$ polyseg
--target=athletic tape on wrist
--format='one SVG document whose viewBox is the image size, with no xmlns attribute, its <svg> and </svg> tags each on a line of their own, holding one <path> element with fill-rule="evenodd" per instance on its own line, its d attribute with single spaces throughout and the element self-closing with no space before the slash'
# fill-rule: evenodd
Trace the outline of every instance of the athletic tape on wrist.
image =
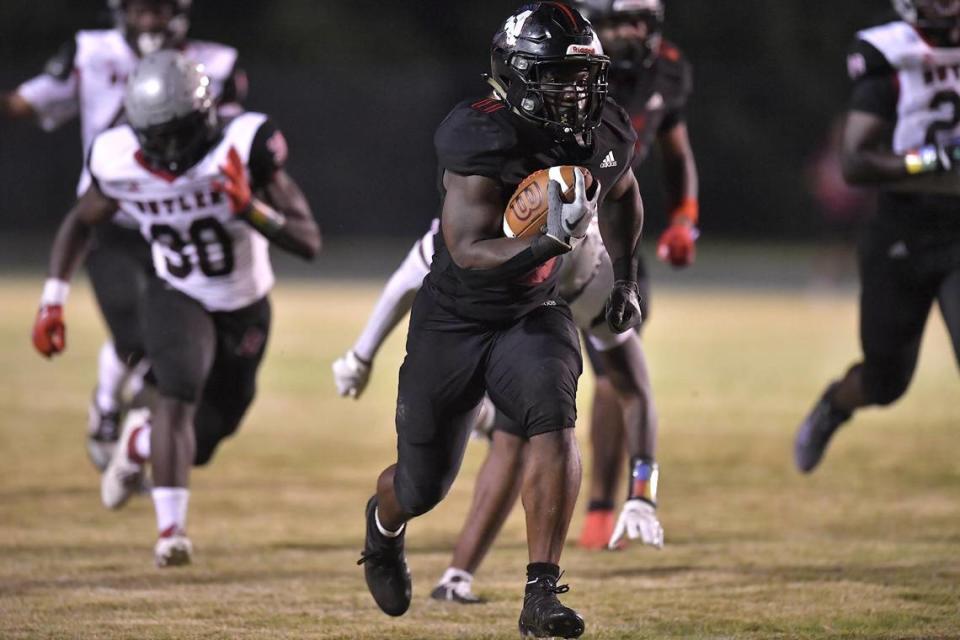
<svg viewBox="0 0 960 640">
<path fill-rule="evenodd" d="M 656 507 L 659 476 L 659 465 L 652 461 L 636 457 L 631 459 L 630 467 L 629 492 L 628 499 L 641 499 Z"/>
<path fill-rule="evenodd" d="M 907 172 L 912 175 L 926 173 L 938 170 L 940 168 L 940 164 L 938 151 L 935 145 L 927 145 L 915 150 L 907 152 L 904 157 L 904 162 Z"/>
<path fill-rule="evenodd" d="M 286 222 L 285 216 L 268 205 L 257 199 L 253 198 L 247 211 L 244 216 L 252 226 L 268 237 L 281 231 Z"/>
<path fill-rule="evenodd" d="M 45 306 L 50 306 L 57 305 L 61 306 L 65 305 L 69 293 L 70 285 L 65 281 L 54 278 L 48 278 L 45 282 L 41 297 L 41 304 Z"/>
</svg>

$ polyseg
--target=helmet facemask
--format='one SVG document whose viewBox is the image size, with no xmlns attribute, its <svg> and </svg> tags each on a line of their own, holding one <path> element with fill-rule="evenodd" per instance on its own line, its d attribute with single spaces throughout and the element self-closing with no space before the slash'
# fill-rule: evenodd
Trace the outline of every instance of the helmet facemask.
<svg viewBox="0 0 960 640">
<path fill-rule="evenodd" d="M 615 70 L 631 70 L 650 67 L 657 58 L 662 40 L 663 14 L 646 11 L 640 12 L 616 14 L 597 22 L 596 27 L 606 54 L 610 56 Z"/>
<path fill-rule="evenodd" d="M 192 4 L 191 0 L 111 0 L 110 4 L 114 7 L 117 23 L 131 47 L 142 57 L 163 49 L 176 49 L 184 44 L 189 26 L 189 9 Z"/>
<path fill-rule="evenodd" d="M 495 82 L 494 86 L 509 105 L 520 115 L 545 127 L 559 137 L 581 134 L 596 128 L 600 123 L 604 101 L 607 94 L 607 74 L 609 59 L 601 55 L 572 55 L 554 59 L 546 59 L 517 54 L 510 58 L 508 65 L 512 71 L 510 85 L 505 88 Z"/>
<path fill-rule="evenodd" d="M 925 35 L 939 45 L 955 46 L 960 43 L 960 0 L 893 0 L 894 7 L 904 20 L 913 25 Z"/>
<path fill-rule="evenodd" d="M 178 174 L 198 163 L 206 154 L 215 138 L 216 124 L 215 110 L 198 111 L 165 123 L 135 130 L 145 159 L 152 167 Z"/>
</svg>

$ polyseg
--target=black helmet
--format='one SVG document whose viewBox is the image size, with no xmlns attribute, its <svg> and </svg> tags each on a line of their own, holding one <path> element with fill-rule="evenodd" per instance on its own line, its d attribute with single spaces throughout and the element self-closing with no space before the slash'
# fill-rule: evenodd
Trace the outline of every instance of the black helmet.
<svg viewBox="0 0 960 640">
<path fill-rule="evenodd" d="M 944 42 L 953 46 L 960 42 L 960 0 L 891 0 L 894 8 L 904 21 L 916 27 L 927 36 L 937 40 L 939 44 Z"/>
<path fill-rule="evenodd" d="M 193 0 L 138 0 L 144 4 L 155 7 L 167 6 L 170 10 L 170 19 L 155 30 L 145 31 L 139 30 L 129 22 L 128 10 L 132 0 L 108 0 L 108 7 L 113 14 L 116 27 L 121 30 L 130 45 L 139 55 L 144 56 L 165 48 L 179 48 L 185 40 L 190 25 L 189 15 Z"/>
<path fill-rule="evenodd" d="M 518 115 L 547 128 L 556 136 L 567 136 L 588 132 L 599 125 L 607 90 L 607 72 L 609 60 L 603 53 L 600 41 L 588 22 L 575 10 L 560 2 L 537 2 L 523 5 L 508 18 L 494 36 L 491 49 L 491 75 L 489 79 L 497 95 Z"/>
<path fill-rule="evenodd" d="M 602 34 L 606 27 L 614 27 L 619 23 L 632 23 L 645 25 L 644 34 L 635 38 L 603 38 L 603 45 L 612 60 L 614 69 L 627 71 L 648 67 L 656 60 L 661 44 L 664 19 L 664 9 L 663 0 L 574 0 L 574 5 Z"/>
</svg>

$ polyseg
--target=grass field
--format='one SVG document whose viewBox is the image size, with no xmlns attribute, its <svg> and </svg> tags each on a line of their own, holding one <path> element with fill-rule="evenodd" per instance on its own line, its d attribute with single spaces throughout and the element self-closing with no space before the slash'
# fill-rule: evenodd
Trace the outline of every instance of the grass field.
<svg viewBox="0 0 960 640">
<path fill-rule="evenodd" d="M 461 477 L 443 505 L 411 525 L 408 540 L 414 583 L 414 606 L 398 621 L 380 614 L 366 591 L 357 559 L 362 542 L 362 511 L 378 470 L 393 459 L 393 407 L 403 331 L 393 337 L 382 354 L 366 396 L 359 403 L 335 397 L 328 365 L 349 345 L 376 296 L 376 285 L 284 284 L 275 293 L 275 325 L 256 403 L 239 436 L 222 448 L 212 467 L 195 473 L 189 527 L 196 549 L 194 566 L 161 572 L 152 566 L 154 519 L 150 501 L 141 498 L 117 514 L 100 508 L 97 478 L 85 458 L 81 438 L 102 330 L 86 287 L 77 285 L 68 310 L 69 352 L 52 364 L 34 355 L 27 340 L 41 280 L 8 278 L 0 284 L 0 452 L 0 638 L 515 638 L 526 556 L 521 514 L 514 513 L 477 579 L 476 589 L 492 603 L 471 608 L 433 603 L 426 595 L 445 565 L 466 509 L 484 445 L 472 442 Z M 586 553 L 569 546 L 562 563 L 572 590 L 564 600 L 585 615 L 588 638 L 960 638 L 960 388 L 954 359 L 938 314 L 931 317 L 917 377 L 907 397 L 889 410 L 864 412 L 839 435 L 821 470 L 802 478 L 791 467 L 793 429 L 826 382 L 857 356 L 855 296 L 712 289 L 658 290 L 646 340 L 661 416 L 661 515 L 668 544 L 659 552 L 635 547 L 620 553 Z M 584 375 L 580 399 L 588 400 L 592 380 Z M 583 510 L 579 508 L 571 532 L 578 532 Z"/>
</svg>

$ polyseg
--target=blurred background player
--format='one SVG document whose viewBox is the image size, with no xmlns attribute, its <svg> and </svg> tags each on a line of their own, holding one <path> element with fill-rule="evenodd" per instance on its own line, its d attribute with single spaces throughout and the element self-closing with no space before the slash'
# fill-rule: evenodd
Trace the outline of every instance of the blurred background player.
<svg viewBox="0 0 960 640">
<path fill-rule="evenodd" d="M 102 479 L 102 500 L 109 509 L 122 506 L 137 486 L 145 463 L 151 463 L 159 538 L 154 549 L 158 567 L 189 563 L 193 547 L 185 534 L 190 466 L 207 464 L 221 440 L 233 434 L 254 397 L 257 370 L 265 351 L 271 316 L 268 294 L 274 282 L 268 247 L 270 243 L 308 259 L 319 251 L 320 234 L 304 196 L 283 168 L 287 153 L 285 139 L 265 115 L 251 112 L 223 121 L 218 118 L 210 80 L 201 66 L 170 50 L 146 56 L 130 77 L 123 104 L 129 124 L 110 129 L 93 139 L 88 164 L 91 183 L 61 224 L 52 248 L 49 272 L 33 332 L 34 346 L 48 358 L 66 348 L 63 312 L 71 277 L 96 225 L 114 215 L 118 209 L 135 220 L 143 237 L 151 244 L 158 278 L 151 279 L 144 297 L 144 346 L 157 384 L 150 410 L 132 410 L 125 419 L 119 443 Z"/>
<path fill-rule="evenodd" d="M 109 0 L 108 5 L 116 23 L 113 29 L 79 31 L 47 64 L 43 73 L 21 84 L 14 92 L 0 94 L 0 116 L 12 119 L 33 118 L 45 130 L 50 132 L 79 115 L 84 159 L 88 154 L 95 135 L 125 121 L 123 102 L 126 81 L 141 57 L 162 49 L 176 49 L 203 65 L 211 83 L 210 88 L 225 116 L 236 113 L 246 92 L 246 76 L 237 69 L 237 51 L 230 46 L 186 39 L 192 0 Z M 140 362 L 143 354 L 143 325 L 138 302 L 154 275 L 149 248 L 141 239 L 134 220 L 121 211 L 110 221 L 96 227 L 86 262 L 88 274 L 112 340 L 103 345 L 99 355 L 97 385 L 91 402 L 87 444 L 90 459 L 101 472 L 108 463 L 119 434 L 125 384 L 128 394 L 137 393 L 147 364 Z M 91 184 L 86 164 L 76 189 L 79 197 Z"/>
<path fill-rule="evenodd" d="M 670 223 L 658 240 L 657 258 L 680 268 L 694 263 L 699 210 L 697 169 L 685 121 L 685 107 L 692 89 L 692 69 L 677 47 L 663 39 L 664 7 L 662 0 L 577 0 L 572 4 L 593 24 L 610 59 L 609 95 L 629 113 L 637 138 L 633 167 L 637 171 L 656 143 L 659 149 Z M 636 478 L 646 478 L 654 488 L 659 473 L 656 458 L 658 419 L 644 355 L 639 343 L 629 350 L 630 370 L 643 372 L 638 380 L 613 374 L 590 342 L 586 340 L 588 357 L 596 376 L 590 435 L 592 457 L 588 512 L 577 544 L 586 549 L 606 549 L 618 521 L 614 511 L 625 456 L 629 456 L 627 483 L 632 487 Z M 638 278 L 645 322 L 649 318 L 650 286 L 646 268 L 641 260 Z M 640 424 L 639 436 L 633 427 L 625 428 L 624 420 L 632 418 Z"/>
<path fill-rule="evenodd" d="M 640 318 L 636 279 L 642 209 L 637 182 L 629 169 L 635 138 L 625 113 L 605 96 L 608 59 L 602 55 L 596 34 L 577 12 L 556 1 L 521 6 L 496 33 L 491 50 L 491 97 L 459 103 L 441 124 L 434 138 L 441 171 L 443 203 L 435 256 L 429 274 L 414 300 L 404 362 L 400 370 L 397 409 L 398 460 L 380 475 L 376 493 L 368 503 L 365 547 L 361 558 L 369 591 L 385 614 L 402 615 L 409 607 L 412 587 L 403 549 L 407 521 L 432 509 L 445 495 L 458 472 L 470 426 L 485 392 L 499 409 L 518 423 L 530 445 L 521 490 L 526 516 L 529 559 L 524 601 L 519 620 L 521 635 L 579 637 L 585 629 L 582 618 L 556 598 L 568 589 L 559 583 L 559 562 L 580 482 L 580 462 L 573 432 L 577 381 L 582 367 L 576 330 L 568 307 L 557 294 L 557 258 L 586 235 L 598 203 L 608 199 L 599 223 L 615 275 L 606 307 L 606 320 L 615 334 L 635 327 Z M 506 238 L 502 230 L 504 206 L 520 182 L 532 171 L 563 163 L 587 167 L 596 181 L 589 190 L 578 171 L 574 202 L 563 204 L 557 182 L 549 182 L 547 232 L 528 238 Z"/>
<path fill-rule="evenodd" d="M 859 247 L 860 291 L 860 335 L 863 357 L 839 380 L 831 383 L 799 428 L 795 441 L 795 462 L 800 471 L 809 473 L 818 465 L 833 434 L 862 406 L 892 404 L 906 392 L 916 367 L 923 331 L 933 303 L 937 301 L 960 362 L 960 137 L 960 76 L 956 71 L 960 53 L 960 0 L 894 0 L 893 4 L 902 19 L 859 32 L 847 60 L 853 88 L 844 131 L 842 162 L 844 175 L 851 184 L 876 186 L 880 191 L 877 215 L 869 222 Z"/>
</svg>

